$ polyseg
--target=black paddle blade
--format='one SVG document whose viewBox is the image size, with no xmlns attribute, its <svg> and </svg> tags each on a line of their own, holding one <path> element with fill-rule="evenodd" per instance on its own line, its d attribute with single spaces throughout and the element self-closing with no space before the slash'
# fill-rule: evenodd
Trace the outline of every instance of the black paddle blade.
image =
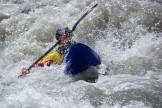
<svg viewBox="0 0 162 108">
<path fill-rule="evenodd" d="M 99 4 L 95 4 L 92 8 L 85 13 L 80 19 L 76 22 L 71 31 L 72 33 L 76 28 L 76 27 L 80 22 L 84 17 L 85 19 L 85 15 L 86 16 Z"/>
</svg>

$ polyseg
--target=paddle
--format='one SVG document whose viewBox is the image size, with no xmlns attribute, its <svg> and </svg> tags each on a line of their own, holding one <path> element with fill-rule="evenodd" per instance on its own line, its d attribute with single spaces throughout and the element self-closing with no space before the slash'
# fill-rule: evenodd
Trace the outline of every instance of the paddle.
<svg viewBox="0 0 162 108">
<path fill-rule="evenodd" d="M 29 73 L 30 73 L 31 68 L 35 66 L 36 63 L 37 65 L 37 61 L 38 62 L 42 59 L 52 50 L 59 44 L 59 41 L 54 45 L 43 55 L 35 61 L 32 65 L 27 68 L 23 68 L 22 70 L 22 74 L 18 76 L 18 78 L 23 76 Z M 74 31 L 76 27 L 80 22 L 84 17 L 85 19 L 85 15 L 86 16 L 99 4 L 96 4 L 84 14 L 75 24 L 70 32 L 71 33 Z M 23 72 L 24 70 L 24 74 Z"/>
<path fill-rule="evenodd" d="M 45 55 L 43 55 L 39 58 L 30 66 L 28 66 L 30 67 L 25 70 L 25 69 L 23 70 L 29 72 L 26 74 L 30 73 L 31 68 L 34 67 L 35 63 L 36 65 L 37 63 L 38 62 L 42 59 L 52 50 L 59 44 L 59 41 L 54 45 L 45 53 L 43 54 Z M 20 77 L 24 75 L 24 74 L 20 75 L 17 77 Z"/>
<path fill-rule="evenodd" d="M 98 4 L 95 4 L 92 8 L 85 13 L 80 19 L 76 22 L 71 31 L 72 33 L 74 31 L 76 27 L 84 17 L 88 15 Z"/>
</svg>

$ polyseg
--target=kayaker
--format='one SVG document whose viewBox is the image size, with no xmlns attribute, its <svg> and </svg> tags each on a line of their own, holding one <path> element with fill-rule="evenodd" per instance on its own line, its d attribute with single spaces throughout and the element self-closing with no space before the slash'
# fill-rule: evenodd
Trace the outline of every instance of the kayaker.
<svg viewBox="0 0 162 108">
<path fill-rule="evenodd" d="M 84 44 L 77 42 L 76 42 L 72 39 L 73 33 L 71 33 L 69 28 L 67 27 L 59 29 L 56 32 L 56 40 L 60 42 L 59 45 L 58 49 L 44 58 L 44 59 L 38 62 L 35 66 L 36 67 L 42 67 L 46 65 L 49 66 L 52 64 L 57 64 L 59 65 L 63 63 L 66 63 L 65 74 L 73 76 L 74 80 L 81 80 L 90 81 L 94 82 L 97 78 L 98 80 L 98 74 L 97 69 L 101 62 L 99 55 L 93 50 L 88 46 Z M 24 71 L 21 73 L 24 74 Z"/>
</svg>

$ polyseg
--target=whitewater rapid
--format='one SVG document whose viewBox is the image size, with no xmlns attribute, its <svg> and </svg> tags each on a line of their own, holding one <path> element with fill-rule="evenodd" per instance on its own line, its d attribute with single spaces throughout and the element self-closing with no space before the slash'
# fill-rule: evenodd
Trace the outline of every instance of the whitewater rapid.
<svg viewBox="0 0 162 108">
<path fill-rule="evenodd" d="M 0 108 L 162 108 L 162 12 L 162 0 L 0 0 Z M 100 75 L 96 83 L 89 83 L 81 80 L 79 81 L 74 81 L 68 76 L 64 75 L 64 65 L 53 65 L 49 67 L 39 68 L 33 68 L 30 74 L 23 78 L 17 78 L 23 67 L 28 67 L 47 51 L 50 47 L 56 43 L 55 36 L 55 31 L 61 27 L 67 27 L 71 28 L 82 15 L 96 3 L 99 5 L 84 19 L 80 23 L 74 32 L 74 39 L 78 41 L 86 44 L 93 48 L 101 56 L 102 62 L 100 66 L 99 73 L 107 75 Z"/>
</svg>

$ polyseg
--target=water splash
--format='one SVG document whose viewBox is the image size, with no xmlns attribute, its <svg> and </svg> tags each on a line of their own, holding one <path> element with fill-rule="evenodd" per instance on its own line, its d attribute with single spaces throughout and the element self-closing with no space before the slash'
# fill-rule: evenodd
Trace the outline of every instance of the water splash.
<svg viewBox="0 0 162 108">
<path fill-rule="evenodd" d="M 162 108 L 162 86 L 162 79 L 161 40 L 162 42 L 161 33 L 161 21 L 162 17 L 161 12 L 162 8 L 160 0 L 133 0 L 83 0 L 45 0 L 1 0 L 0 3 L 0 79 L 0 107 L 5 108 L 23 108 L 36 107 L 34 108 L 47 107 L 52 108 L 56 107 L 63 108 L 68 107 L 76 108 L 74 107 L 103 108 L 107 107 L 114 108 L 135 108 L 139 107 L 148 108 L 154 107 L 158 108 Z M 50 67 L 38 68 L 33 68 L 31 73 L 26 77 L 22 79 L 16 79 L 20 71 L 23 67 L 27 67 L 51 47 L 56 42 L 55 37 L 55 31 L 60 27 L 68 26 L 70 29 L 73 25 L 95 2 L 99 4 L 97 8 L 82 21 L 76 29 L 74 39 L 85 43 L 89 45 L 101 55 L 102 63 L 99 72 L 107 75 L 106 76 L 100 75 L 98 81 L 94 84 L 81 81 L 73 82 L 70 77 L 63 75 L 64 65 L 59 66 L 55 65 Z"/>
</svg>

